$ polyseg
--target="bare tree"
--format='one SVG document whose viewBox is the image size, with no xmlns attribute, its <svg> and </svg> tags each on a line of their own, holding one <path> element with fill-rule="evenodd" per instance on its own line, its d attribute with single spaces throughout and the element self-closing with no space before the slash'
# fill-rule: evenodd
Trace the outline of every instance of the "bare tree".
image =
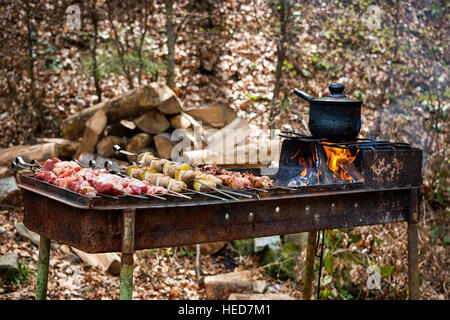
<svg viewBox="0 0 450 320">
<path fill-rule="evenodd" d="M 174 89 L 175 65 L 175 44 L 178 37 L 179 33 L 183 26 L 186 21 L 192 17 L 192 14 L 187 14 L 178 25 L 175 30 L 174 18 L 173 9 L 173 0 L 165 0 L 166 16 L 166 29 L 167 35 L 168 57 L 167 64 L 166 83 L 170 88 Z"/>
<path fill-rule="evenodd" d="M 95 89 L 96 87 L 97 103 L 98 103 L 102 101 L 102 91 L 99 82 L 99 76 L 97 64 L 97 54 L 98 32 L 98 23 L 97 4 L 97 0 L 92 0 L 91 3 L 90 10 L 91 20 L 93 24 L 94 28 L 94 41 L 93 45 L 91 49 L 91 53 L 93 62 L 93 70 L 92 70 L 94 79 Z"/>
<path fill-rule="evenodd" d="M 139 44 L 137 46 L 137 52 L 139 61 L 138 78 L 138 82 L 140 86 L 142 84 L 143 62 L 142 51 L 145 38 L 146 34 L 148 30 L 148 25 L 147 21 L 148 17 L 148 9 L 147 0 L 143 1 L 144 10 L 143 14 L 141 16 L 140 27 L 141 25 L 141 32 L 139 40 Z"/>
<path fill-rule="evenodd" d="M 148 28 L 148 24 L 147 22 L 149 13 L 147 0 L 143 0 L 136 2 L 142 5 L 142 10 L 138 10 L 126 2 L 127 5 L 125 18 L 126 20 L 128 29 L 124 32 L 123 36 L 120 35 L 116 21 L 117 17 L 113 15 L 114 9 L 118 9 L 112 6 L 115 4 L 107 0 L 108 16 L 114 35 L 113 40 L 114 44 L 121 67 L 127 79 L 129 85 L 129 89 L 134 89 L 134 76 L 137 75 L 139 85 L 141 85 L 144 64 L 142 54 L 143 46 Z M 141 12 L 140 24 L 139 28 L 140 34 L 137 42 L 134 33 L 133 23 L 137 20 L 137 12 Z M 128 58 L 133 52 L 137 54 L 138 58 L 138 66 L 137 71 L 133 69 L 132 63 Z"/>
<path fill-rule="evenodd" d="M 269 126 L 272 128 L 274 124 L 273 122 L 276 108 L 280 91 L 281 79 L 283 64 L 285 60 L 287 47 L 288 42 L 292 36 L 292 32 L 290 32 L 290 25 L 293 20 L 293 16 L 292 13 L 294 5 L 296 1 L 292 0 L 279 0 L 272 4 L 274 12 L 278 15 L 279 24 L 279 28 L 277 48 L 277 63 L 275 75 L 275 84 L 269 117 Z"/>
<path fill-rule="evenodd" d="M 166 12 L 166 21 L 167 37 L 168 53 L 167 70 L 166 83 L 170 88 L 174 88 L 174 80 L 175 58 L 175 35 L 173 25 L 173 0 L 165 0 Z"/>
</svg>

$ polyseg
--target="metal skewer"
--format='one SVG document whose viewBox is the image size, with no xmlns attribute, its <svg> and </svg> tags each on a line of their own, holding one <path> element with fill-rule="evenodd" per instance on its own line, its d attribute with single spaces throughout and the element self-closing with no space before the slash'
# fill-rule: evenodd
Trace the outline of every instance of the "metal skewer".
<svg viewBox="0 0 450 320">
<path fill-rule="evenodd" d="M 132 153 L 122 149 L 119 145 L 113 145 L 113 150 L 115 154 L 121 153 L 125 155 L 134 156 L 138 157 L 138 154 Z M 268 193 L 270 191 L 262 189 L 251 187 L 247 187 L 247 189 L 251 189 L 260 192 Z M 213 189 L 213 187 L 207 186 L 214 190 L 225 195 L 230 196 L 229 194 L 225 194 L 217 189 Z M 237 192 L 226 191 L 232 194 L 238 195 L 242 195 L 243 194 L 235 193 Z M 106 161 L 105 164 L 105 168 L 107 163 L 108 162 L 111 166 L 113 162 L 109 161 Z M 131 160 L 130 165 L 136 165 L 136 163 L 132 161 Z M 176 164 L 180 164 L 182 163 L 171 161 L 172 162 Z M 237 198 L 231 197 L 235 200 L 239 200 Z M 196 182 L 202 183 L 196 180 Z M 293 191 L 297 189 L 292 189 Z"/>
<path fill-rule="evenodd" d="M 97 193 L 97 195 L 102 196 L 109 198 L 116 199 L 114 200 L 119 200 L 120 198 L 116 196 L 110 195 L 99 193 Z"/>
<path fill-rule="evenodd" d="M 267 193 L 270 191 L 264 189 L 252 187 L 247 187 L 247 189 L 255 190 L 255 191 Z"/>
<path fill-rule="evenodd" d="M 219 199 L 225 201 L 229 201 L 228 199 L 206 193 L 202 192 L 187 188 L 183 188 L 179 187 L 183 190 L 199 194 L 214 198 Z"/>
<path fill-rule="evenodd" d="M 233 187 L 225 186 L 222 185 L 218 187 L 222 190 L 226 190 L 226 192 L 240 196 L 241 196 L 249 198 L 253 198 L 254 195 L 255 197 L 255 194 L 251 193 L 241 190 L 232 188 Z"/>
<path fill-rule="evenodd" d="M 121 172 L 114 171 L 110 170 L 109 166 L 113 166 L 117 168 L 117 169 L 121 169 L 121 168 L 114 165 L 113 165 L 111 161 L 105 161 L 104 167 L 108 169 L 110 173 L 118 175 L 125 178 L 129 178 L 130 177 Z M 134 195 L 126 193 L 125 195 L 126 195 L 138 198 L 147 199 L 148 199 L 147 196 L 153 197 L 156 198 L 163 200 L 167 200 L 166 198 L 159 196 L 150 194 L 140 195 Z M 98 168 L 102 168 L 101 166 L 97 165 L 95 160 L 90 160 L 89 162 L 89 166 Z"/>
<path fill-rule="evenodd" d="M 226 192 L 224 191 L 222 191 L 214 187 L 213 187 L 201 182 L 202 181 L 195 180 L 194 181 L 211 189 L 219 193 L 229 197 L 234 200 L 238 201 L 239 199 L 234 197 Z M 232 193 L 231 191 L 230 193 Z"/>
<path fill-rule="evenodd" d="M 167 200 L 167 199 L 161 196 L 156 195 L 152 194 L 145 194 L 148 196 L 163 200 Z"/>
<path fill-rule="evenodd" d="M 80 166 L 80 167 L 84 168 L 88 168 L 90 166 L 88 165 L 83 163 L 75 159 L 76 160 L 72 160 Z"/>
<path fill-rule="evenodd" d="M 168 195 L 185 198 L 191 200 L 192 198 L 186 195 L 176 192 L 172 190 L 166 190 L 168 191 Z M 104 167 L 108 169 L 113 168 L 114 168 L 121 171 L 124 169 L 120 167 L 107 160 L 104 164 Z M 126 177 L 130 177 L 129 176 L 123 173 L 119 173 L 122 175 Z"/>
<path fill-rule="evenodd" d="M 297 189 L 288 187 L 275 186 L 275 188 L 282 189 L 290 191 L 297 191 Z"/>
<path fill-rule="evenodd" d="M 186 195 L 176 192 L 172 190 L 166 190 L 168 191 L 168 195 L 175 196 L 175 197 L 179 197 L 189 199 L 191 200 L 192 198 Z"/>
</svg>

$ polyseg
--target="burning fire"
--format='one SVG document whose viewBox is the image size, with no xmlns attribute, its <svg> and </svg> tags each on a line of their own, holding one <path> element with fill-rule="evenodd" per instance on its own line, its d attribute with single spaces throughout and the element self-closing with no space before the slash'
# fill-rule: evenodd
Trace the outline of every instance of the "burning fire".
<svg viewBox="0 0 450 320">
<path fill-rule="evenodd" d="M 295 177 L 289 182 L 288 186 L 295 187 L 302 186 L 326 184 L 330 183 L 357 182 L 362 178 L 353 163 L 358 152 L 353 156 L 350 150 L 337 147 L 323 146 L 323 153 L 321 148 L 311 148 L 311 152 L 302 152 L 299 148 L 296 153 L 290 157 L 291 160 L 296 159 L 299 165 L 299 175 Z M 323 159 L 323 163 L 316 160 Z M 320 152 L 320 158 L 317 153 Z"/>
<path fill-rule="evenodd" d="M 308 166 L 309 168 L 311 163 L 308 164 L 304 159 L 303 157 L 299 157 L 298 160 L 299 163 L 303 168 L 302 172 L 300 174 L 301 177 L 305 177 L 307 175 L 308 171 Z"/>
<path fill-rule="evenodd" d="M 326 153 L 327 160 L 327 164 L 329 168 L 335 175 L 337 177 L 345 181 L 353 182 L 353 180 L 347 173 L 346 171 L 342 169 L 342 166 L 347 166 L 351 164 L 355 160 L 357 152 L 354 156 L 351 155 L 351 151 L 347 149 L 337 148 L 332 147 L 324 146 L 324 149 Z"/>
</svg>

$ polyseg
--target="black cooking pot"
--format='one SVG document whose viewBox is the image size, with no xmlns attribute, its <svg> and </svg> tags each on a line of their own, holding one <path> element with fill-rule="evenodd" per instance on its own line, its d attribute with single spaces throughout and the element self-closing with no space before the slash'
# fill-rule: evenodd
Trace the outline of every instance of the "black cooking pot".
<svg viewBox="0 0 450 320">
<path fill-rule="evenodd" d="M 361 109 L 362 101 L 347 98 L 343 93 L 345 85 L 334 83 L 329 86 L 330 94 L 324 97 L 318 98 L 314 98 L 310 95 L 296 88 L 294 89 L 294 93 L 300 97 L 306 100 L 310 103 L 309 130 L 315 138 L 323 138 L 331 140 L 355 140 L 360 131 L 361 125 Z"/>
</svg>

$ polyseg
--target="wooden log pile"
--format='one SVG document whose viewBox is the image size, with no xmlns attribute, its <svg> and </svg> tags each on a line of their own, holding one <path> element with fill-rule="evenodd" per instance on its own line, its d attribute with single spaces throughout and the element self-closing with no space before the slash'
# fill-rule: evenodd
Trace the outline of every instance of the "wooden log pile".
<svg viewBox="0 0 450 320">
<path fill-rule="evenodd" d="M 198 107 L 185 107 L 174 91 L 161 82 L 155 82 L 130 91 L 122 95 L 90 107 L 79 112 L 64 120 L 62 126 L 62 131 L 66 139 L 79 142 L 79 146 L 74 154 L 74 158 L 80 159 L 83 154 L 96 154 L 105 158 L 112 158 L 117 157 L 112 151 L 112 147 L 116 144 L 129 151 L 135 153 L 149 151 L 162 158 L 172 159 L 174 154 L 178 156 L 178 160 L 182 159 L 193 164 L 208 162 L 223 165 L 222 160 L 226 158 L 229 164 L 238 164 L 238 159 L 229 155 L 230 150 L 246 148 L 241 153 L 245 159 L 240 161 L 242 165 L 252 162 L 249 154 L 258 149 L 258 145 L 245 146 L 248 142 L 249 125 L 246 120 L 236 117 L 236 113 L 229 107 L 210 105 Z M 225 145 L 226 130 L 237 130 L 241 132 L 231 144 Z M 191 146 L 190 151 L 178 150 L 173 148 L 183 139 Z M 179 128 L 183 131 L 183 136 L 178 138 L 172 133 Z M 119 155 L 118 159 L 126 161 L 135 160 L 131 157 L 126 158 Z"/>
</svg>

